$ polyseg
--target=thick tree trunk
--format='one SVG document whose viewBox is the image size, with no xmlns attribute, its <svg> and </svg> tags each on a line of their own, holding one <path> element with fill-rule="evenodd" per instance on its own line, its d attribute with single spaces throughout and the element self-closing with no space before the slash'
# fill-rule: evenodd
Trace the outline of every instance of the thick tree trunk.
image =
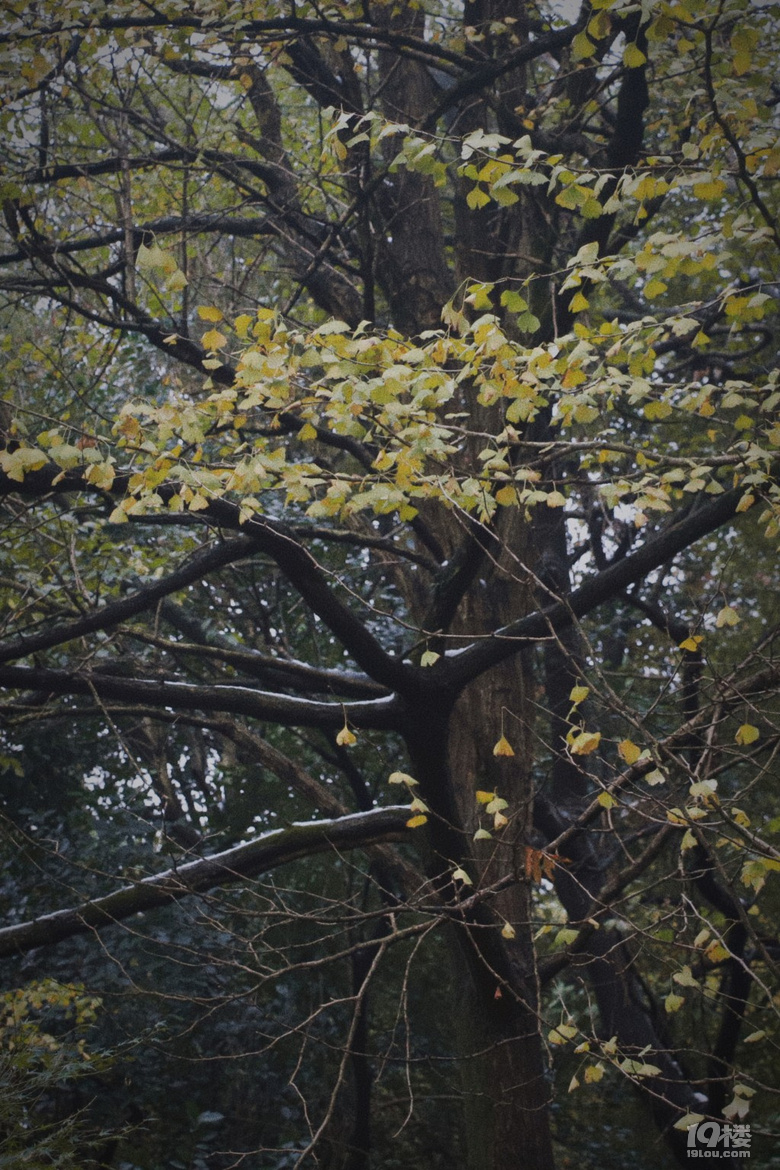
<svg viewBox="0 0 780 1170">
<path fill-rule="evenodd" d="M 550 1101 L 539 1021 L 538 989 L 531 927 L 532 890 L 525 873 L 526 842 L 533 818 L 533 792 L 530 768 L 532 709 L 524 659 L 518 655 L 479 678 L 459 695 L 450 714 L 444 703 L 437 719 L 427 712 L 409 745 L 418 777 L 435 816 L 430 826 L 435 868 L 445 884 L 456 866 L 464 866 L 475 885 L 462 887 L 460 897 L 509 877 L 506 887 L 473 910 L 453 932 L 453 1022 L 461 1062 L 468 1170 L 516 1170 L 519 1163 L 541 1170 L 554 1167 L 548 1109 Z M 480 635 L 525 612 L 530 598 L 521 553 L 527 528 L 513 518 L 500 563 L 466 537 L 464 547 L 453 556 L 452 599 L 442 595 L 436 628 L 444 628 L 451 637 Z M 496 794 L 508 803 L 498 817 L 476 798 L 478 789 Z M 478 581 L 457 605 L 457 573 Z M 495 755 L 493 750 L 503 732 L 515 755 Z M 489 839 L 473 840 L 480 827 L 493 834 Z"/>
</svg>

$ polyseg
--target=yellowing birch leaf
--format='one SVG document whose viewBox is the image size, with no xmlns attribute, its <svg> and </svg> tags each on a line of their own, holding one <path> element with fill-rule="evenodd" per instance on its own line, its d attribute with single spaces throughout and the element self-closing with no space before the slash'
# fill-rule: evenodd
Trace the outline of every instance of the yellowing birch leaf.
<svg viewBox="0 0 780 1170">
<path fill-rule="evenodd" d="M 746 723 L 739 727 L 735 735 L 735 740 L 738 745 L 745 746 L 752 744 L 759 739 L 760 735 L 759 729 L 750 724 Z"/>
<path fill-rule="evenodd" d="M 412 816 L 406 823 L 406 827 L 415 828 L 420 826 L 426 823 L 428 818 L 423 814 Z"/>
<path fill-rule="evenodd" d="M 357 742 L 357 738 L 353 732 L 345 725 L 339 732 L 336 737 L 336 743 L 340 746 L 349 746 L 353 745 Z"/>
</svg>

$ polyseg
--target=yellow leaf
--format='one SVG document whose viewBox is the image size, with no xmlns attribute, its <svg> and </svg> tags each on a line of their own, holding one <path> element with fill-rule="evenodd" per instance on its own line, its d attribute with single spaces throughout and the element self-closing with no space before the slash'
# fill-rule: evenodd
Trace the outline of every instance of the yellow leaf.
<svg viewBox="0 0 780 1170">
<path fill-rule="evenodd" d="M 136 254 L 136 263 L 139 268 L 165 268 L 169 262 L 169 255 L 159 245 L 155 244 L 151 247 L 147 247 L 141 243 Z"/>
<path fill-rule="evenodd" d="M 429 811 L 428 807 L 423 800 L 418 797 L 415 797 L 410 804 L 410 811 L 414 813 L 425 812 Z"/>
<path fill-rule="evenodd" d="M 571 55 L 573 61 L 583 60 L 592 56 L 595 51 L 595 45 L 587 35 L 584 30 L 575 36 L 572 42 L 572 48 Z"/>
<path fill-rule="evenodd" d="M 679 648 L 685 650 L 692 652 L 696 652 L 700 644 L 703 640 L 703 635 L 694 635 L 689 637 L 679 644 Z"/>
<path fill-rule="evenodd" d="M 759 739 L 760 735 L 759 729 L 750 724 L 746 723 L 739 727 L 734 738 L 739 746 L 746 746 L 754 742 Z"/>
<path fill-rule="evenodd" d="M 495 792 L 489 792 L 482 790 L 477 790 L 475 795 L 476 799 L 479 804 L 488 804 L 495 799 Z"/>
<path fill-rule="evenodd" d="M 584 310 L 589 307 L 589 302 L 582 292 L 577 292 L 572 299 L 570 306 L 570 311 L 576 313 Z"/>
<path fill-rule="evenodd" d="M 706 200 L 714 199 L 720 196 L 726 188 L 725 181 L 712 179 L 698 183 L 693 186 L 693 192 L 696 197 Z"/>
<path fill-rule="evenodd" d="M 317 438 L 317 429 L 310 423 L 308 422 L 298 431 L 297 436 L 298 440 L 303 441 L 310 441 Z"/>
<path fill-rule="evenodd" d="M 410 787 L 417 786 L 418 782 L 410 775 L 400 771 L 396 771 L 391 773 L 387 781 L 392 784 L 404 784 Z"/>
<path fill-rule="evenodd" d="M 576 1027 L 566 1024 L 561 1024 L 548 1032 L 548 1039 L 551 1044 L 557 1045 L 561 1045 L 565 1044 L 575 1036 L 577 1032 Z"/>
<path fill-rule="evenodd" d="M 623 53 L 623 63 L 628 68 L 636 68 L 642 66 L 647 63 L 647 58 L 635 43 L 631 43 L 626 46 Z"/>
<path fill-rule="evenodd" d="M 514 939 L 516 935 L 516 932 L 514 928 L 509 922 L 505 922 L 502 928 L 501 933 L 502 937 L 509 940 Z"/>
<path fill-rule="evenodd" d="M 629 739 L 625 739 L 618 743 L 618 752 L 622 759 L 629 765 L 634 764 L 639 758 L 642 750 Z"/>
<path fill-rule="evenodd" d="M 214 306 L 199 306 L 196 311 L 201 320 L 213 323 L 220 322 L 223 318 L 223 314 L 221 310 Z"/>
<path fill-rule="evenodd" d="M 495 796 L 486 806 L 486 813 L 493 814 L 507 808 L 509 803 L 505 799 Z"/>
<path fill-rule="evenodd" d="M 704 1115 L 696 1113 L 687 1113 L 676 1122 L 675 1121 L 673 1129 L 684 1132 L 692 1126 L 704 1120 Z"/>
<path fill-rule="evenodd" d="M 580 1086 L 580 1082 L 575 1074 L 571 1079 L 569 1084 L 568 1091 L 570 1093 L 576 1090 Z"/>
<path fill-rule="evenodd" d="M 566 497 L 559 491 L 555 490 L 547 494 L 545 502 L 548 507 L 552 508 L 565 506 L 566 502 Z"/>
<path fill-rule="evenodd" d="M 12 452 L 4 450 L 0 453 L 0 466 L 10 479 L 21 483 L 24 479 L 25 472 L 38 469 L 46 465 L 48 458 L 45 452 L 27 447 L 21 447 Z"/>
<path fill-rule="evenodd" d="M 645 295 L 651 299 L 667 291 L 668 285 L 658 278 L 651 279 L 645 286 L 644 291 Z"/>
<path fill-rule="evenodd" d="M 512 757 L 516 754 L 507 739 L 502 735 L 493 748 L 493 755 L 499 757 Z"/>
<path fill-rule="evenodd" d="M 568 946 L 574 943 L 578 937 L 579 933 L 577 930 L 570 928 L 562 928 L 556 932 L 555 942 L 556 946 Z M 572 1030 L 572 1035 L 574 1034 L 574 1030 Z"/>
<path fill-rule="evenodd" d="M 180 269 L 176 269 L 170 276 L 166 283 L 166 289 L 171 292 L 180 291 L 188 286 L 188 281 L 184 273 Z"/>
<path fill-rule="evenodd" d="M 113 466 L 106 462 L 92 464 L 87 470 L 85 476 L 86 480 L 98 488 L 104 490 L 110 490 L 113 484 L 115 476 L 115 472 Z"/>
<path fill-rule="evenodd" d="M 653 401 L 646 404 L 643 412 L 646 418 L 652 421 L 661 420 L 668 417 L 672 412 L 672 407 L 668 402 L 662 401 Z"/>
<path fill-rule="evenodd" d="M 587 1084 L 599 1082 L 604 1077 L 605 1069 L 603 1063 L 599 1062 L 597 1064 L 587 1067 L 584 1074 L 584 1079 Z"/>
<path fill-rule="evenodd" d="M 426 823 L 428 818 L 423 814 L 412 816 L 406 823 L 406 827 L 415 828 L 420 826 Z"/>
<path fill-rule="evenodd" d="M 601 736 L 601 732 L 593 732 L 583 731 L 573 737 L 569 745 L 570 752 L 574 755 L 586 755 L 590 754 L 596 750 L 600 744 Z"/>
<path fill-rule="evenodd" d="M 357 742 L 357 738 L 353 732 L 345 725 L 339 732 L 336 737 L 336 743 L 340 746 L 349 746 L 353 745 Z"/>
<path fill-rule="evenodd" d="M 725 626 L 736 626 L 740 620 L 739 615 L 733 607 L 727 605 L 720 610 L 716 619 L 716 627 L 721 628 Z"/>
<path fill-rule="evenodd" d="M 459 867 L 453 871 L 452 877 L 454 881 L 458 881 L 465 885 L 473 885 L 472 880 L 466 871 L 463 868 Z"/>
<path fill-rule="evenodd" d="M 763 1039 L 766 1035 L 766 1031 L 762 1029 L 754 1032 L 745 1037 L 743 1042 L 748 1044 L 757 1043 Z"/>
<path fill-rule="evenodd" d="M 227 342 L 226 336 L 218 330 L 212 329 L 206 332 L 202 338 L 202 343 L 207 350 L 212 351 L 222 348 Z"/>
<path fill-rule="evenodd" d="M 602 791 L 597 798 L 597 802 L 602 808 L 609 809 L 617 806 L 618 802 L 609 792 Z"/>
<path fill-rule="evenodd" d="M 490 197 L 485 191 L 478 187 L 474 187 L 467 195 L 466 200 L 468 206 L 473 210 L 480 209 L 490 202 Z"/>
<path fill-rule="evenodd" d="M 706 948 L 704 953 L 707 959 L 714 964 L 725 960 L 730 957 L 730 953 L 719 940 L 715 940 Z"/>
<path fill-rule="evenodd" d="M 512 506 L 518 503 L 517 489 L 512 485 L 505 485 L 496 492 L 495 497 L 497 503 L 502 506 Z"/>
<path fill-rule="evenodd" d="M 578 704 L 586 699 L 591 688 L 584 686 L 576 686 L 572 688 L 569 697 L 570 701 L 575 704 Z"/>
</svg>

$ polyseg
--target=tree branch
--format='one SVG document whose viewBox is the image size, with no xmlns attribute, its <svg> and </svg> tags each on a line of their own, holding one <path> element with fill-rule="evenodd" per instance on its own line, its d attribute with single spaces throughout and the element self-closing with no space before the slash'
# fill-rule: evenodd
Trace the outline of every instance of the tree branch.
<svg viewBox="0 0 780 1170">
<path fill-rule="evenodd" d="M 178 570 L 128 596 L 102 607 L 93 613 L 36 634 L 21 634 L 13 641 L 0 645 L 0 664 L 60 645 L 94 632 L 112 627 L 146 610 L 163 598 L 201 579 L 211 571 L 251 555 L 258 550 L 254 542 L 245 538 L 235 538 L 200 552 Z"/>
<path fill-rule="evenodd" d="M 739 487 L 715 497 L 660 533 L 635 552 L 597 574 L 562 599 L 495 631 L 491 636 L 463 649 L 450 652 L 428 672 L 431 677 L 456 686 L 462 686 L 515 653 L 527 642 L 547 637 L 569 625 L 643 578 L 698 540 L 721 527 L 737 515 L 737 507 L 745 491 Z"/>
<path fill-rule="evenodd" d="M 0 957 L 16 955 L 81 934 L 97 931 L 131 916 L 173 903 L 193 894 L 253 877 L 284 864 L 330 850 L 362 849 L 383 842 L 402 840 L 408 835 L 409 806 L 393 806 L 352 814 L 338 819 L 292 824 L 289 828 L 273 830 L 252 841 L 147 878 L 102 897 L 89 900 L 74 908 L 61 910 L 24 923 L 0 929 Z"/>
<path fill-rule="evenodd" d="M 239 506 L 225 499 L 213 499 L 199 514 L 223 528 L 242 531 L 255 542 L 258 549 L 270 555 L 304 600 L 336 636 L 362 669 L 374 680 L 392 690 L 408 690 L 415 673 L 400 660 L 389 654 L 358 617 L 337 598 L 319 564 L 285 527 L 269 519 L 256 517 L 241 525 Z M 0 471 L 0 497 L 14 491 L 26 496 L 41 496 L 49 492 L 60 494 L 76 491 L 95 491 L 85 480 L 83 468 L 65 472 L 53 464 L 27 474 L 21 484 Z M 109 494 L 116 496 L 127 492 L 128 477 L 122 474 L 115 478 Z M 177 484 L 166 484 L 155 489 L 165 501 L 174 494 Z"/>
<path fill-rule="evenodd" d="M 165 678 L 147 679 L 128 678 L 96 671 L 62 670 L 28 667 L 0 666 L 0 686 L 46 694 L 97 695 L 101 698 L 143 704 L 176 710 L 196 710 L 237 714 L 256 719 L 271 721 L 283 726 L 303 726 L 333 729 L 343 725 L 345 718 L 355 727 L 398 731 L 402 721 L 403 706 L 396 696 L 347 704 L 329 703 L 224 684 L 202 686 Z"/>
</svg>

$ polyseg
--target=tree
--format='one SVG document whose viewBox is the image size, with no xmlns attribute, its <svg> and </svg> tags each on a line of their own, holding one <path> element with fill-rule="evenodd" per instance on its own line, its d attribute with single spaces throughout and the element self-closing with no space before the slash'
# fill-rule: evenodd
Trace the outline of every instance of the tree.
<svg viewBox="0 0 780 1170">
<path fill-rule="evenodd" d="M 340 1055 L 317 1066 L 331 1078 L 289 1145 L 303 1165 L 328 1142 L 336 1165 L 368 1166 L 374 1089 L 396 973 L 403 1012 L 415 973 L 395 957 L 425 946 L 447 968 L 452 1029 L 436 1033 L 460 1071 L 466 1166 L 554 1166 L 549 1104 L 570 1075 L 571 1109 L 606 1076 L 636 1086 L 674 1158 L 686 1162 L 687 1126 L 703 1118 L 769 1125 L 777 943 L 771 923 L 778 856 L 771 776 L 777 749 L 778 369 L 774 370 L 778 164 L 771 38 L 778 7 L 700 0 L 644 6 L 599 0 L 574 13 L 498 0 L 409 4 L 132 5 L 61 4 L 55 22 L 34 6 L 13 11 L 2 39 L 6 80 L 3 275 L 8 413 L 0 477 L 11 563 L 2 578 L 7 780 L 23 738 L 22 773 L 60 737 L 88 740 L 70 801 L 107 840 L 71 889 L 0 932 L 8 956 L 212 891 L 214 928 L 229 922 L 236 970 L 254 962 L 262 983 L 322 968 L 334 982 L 308 1016 L 314 1035 Z M 109 819 L 129 810 L 158 822 L 163 849 L 195 852 L 155 873 L 148 849 L 128 886 L 109 855 Z M 312 898 L 258 902 L 251 877 L 326 851 L 333 859 L 296 868 Z M 6 806 L 16 830 L 34 838 L 38 819 L 18 792 Z M 351 1093 L 352 1131 L 339 1137 L 336 1104 Z M 239 881 L 247 902 L 222 901 L 221 887 Z M 266 921 L 255 947 L 241 913 Z M 288 912 L 283 944 L 269 923 Z"/>
</svg>

